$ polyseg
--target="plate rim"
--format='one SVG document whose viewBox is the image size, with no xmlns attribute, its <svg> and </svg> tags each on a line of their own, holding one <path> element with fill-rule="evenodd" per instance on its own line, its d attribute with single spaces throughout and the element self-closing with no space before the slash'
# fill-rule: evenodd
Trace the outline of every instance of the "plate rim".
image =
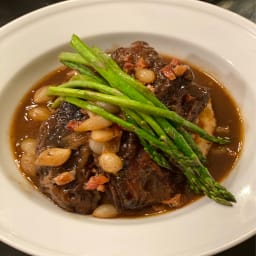
<svg viewBox="0 0 256 256">
<path fill-rule="evenodd" d="M 111 0 L 113 1 L 106 0 L 102 0 L 98 1 L 88 0 L 83 2 L 79 0 L 71 0 L 71 1 L 55 3 L 55 4 L 41 8 L 30 13 L 26 14 L 19 18 L 14 20 L 0 28 L 0 40 L 2 35 L 7 34 L 18 28 L 17 26 L 21 26 L 25 24 L 22 22 L 32 22 L 36 18 L 38 14 L 41 15 L 46 14 L 47 17 L 47 12 L 53 13 L 55 8 L 59 8 L 58 11 L 62 8 L 68 8 L 69 5 L 74 7 L 74 5 L 77 6 L 81 5 L 84 6 L 90 3 L 93 5 L 96 3 L 98 4 L 105 3 L 116 3 L 120 1 Z M 225 10 L 219 7 L 210 5 L 208 11 L 210 14 L 212 9 L 215 15 L 219 14 L 223 19 L 229 17 L 237 24 L 239 18 L 243 24 L 242 28 L 246 28 L 249 33 L 256 35 L 256 28 L 255 24 L 239 15 L 227 10 Z M 131 2 L 151 3 L 162 2 L 171 4 L 174 3 L 180 5 L 186 6 L 190 5 L 196 8 L 197 6 L 203 9 L 210 4 L 193 0 L 188 0 L 185 2 L 179 4 L 179 0 L 167 1 L 163 0 L 159 1 L 151 0 L 141 0 L 139 1 L 128 1 Z M 241 240 L 241 237 L 236 239 L 237 241 L 230 242 L 230 244 L 223 247 L 219 248 L 220 251 L 236 244 L 243 241 L 249 237 L 256 233 L 256 226 L 254 230 L 244 235 Z M 24 248 L 12 244 L 11 239 L 6 239 L 3 237 L 3 241 L 18 249 L 25 251 Z M 34 249 L 33 251 L 28 250 L 27 253 L 34 253 Z M 222 15 L 226 15 L 224 18 Z M 215 250 L 214 250 L 214 252 L 219 252 Z M 126 0 L 122 2 L 127 2 Z M 89 2 L 86 4 L 84 3 Z"/>
</svg>

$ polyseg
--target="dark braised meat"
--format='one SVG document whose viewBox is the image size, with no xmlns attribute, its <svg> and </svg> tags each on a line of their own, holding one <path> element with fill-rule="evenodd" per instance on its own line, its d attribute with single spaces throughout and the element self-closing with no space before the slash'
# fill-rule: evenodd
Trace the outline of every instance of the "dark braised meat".
<svg viewBox="0 0 256 256">
<path fill-rule="evenodd" d="M 39 154 L 42 151 L 47 147 L 58 147 L 77 148 L 81 145 L 88 140 L 87 135 L 74 133 L 72 130 L 67 128 L 67 123 L 71 120 L 84 120 L 86 117 L 77 107 L 65 102 L 63 102 L 61 106 L 55 114 L 51 115 L 49 119 L 41 125 L 39 132 L 38 141 L 38 146 L 37 150 Z M 75 139 L 71 139 L 72 136 Z"/>
<path fill-rule="evenodd" d="M 118 175 L 111 178 L 108 186 L 112 195 L 114 204 L 120 209 L 125 212 L 125 210 L 130 210 L 141 209 L 145 207 L 160 203 L 173 197 L 177 193 L 185 192 L 180 189 L 185 183 L 181 176 L 183 175 L 179 175 L 182 182 L 178 184 L 175 182 L 179 179 L 169 170 L 164 170 L 154 163 L 146 152 L 141 148 L 139 148 L 134 158 L 130 162 L 125 161 L 125 168 Z"/>
<path fill-rule="evenodd" d="M 71 157 L 66 163 L 59 167 L 37 167 L 37 172 L 39 184 L 39 189 L 48 196 L 58 205 L 66 210 L 83 214 L 91 213 L 100 203 L 105 202 L 113 203 L 118 208 L 119 212 L 125 214 L 126 210 L 135 210 L 158 203 L 171 198 L 177 193 L 183 192 L 185 182 L 182 175 L 179 173 L 179 181 L 177 184 L 177 174 L 173 173 L 168 170 L 162 169 L 154 163 L 146 152 L 142 148 L 137 138 L 133 133 L 123 132 L 119 154 L 122 158 L 124 162 L 124 168 L 116 175 L 107 174 L 103 172 L 98 165 L 97 159 L 94 159 L 88 145 L 88 134 L 83 135 L 83 140 L 80 139 L 81 144 L 77 146 L 77 140 L 73 144 L 71 138 L 78 137 L 66 126 L 70 120 L 81 120 L 85 118 L 79 109 L 67 103 L 63 103 L 56 113 L 51 116 L 47 121 L 42 124 L 38 141 L 37 154 L 50 147 L 69 147 L 73 149 Z M 104 174 L 110 180 L 104 193 L 100 192 L 95 189 L 90 190 L 86 190 L 84 186 L 94 174 Z M 76 178 L 71 182 L 64 185 L 57 185 L 54 180 L 58 175 L 68 170 L 74 172 Z M 69 138 L 70 142 L 68 146 L 66 138 Z"/>
<path fill-rule="evenodd" d="M 57 112 L 51 116 L 48 120 L 41 125 L 38 140 L 37 154 L 38 154 L 47 148 L 56 147 L 68 147 L 73 148 L 71 157 L 69 159 L 65 164 L 59 167 L 37 167 L 37 173 L 39 180 L 39 189 L 53 200 L 59 206 L 67 210 L 84 214 L 91 213 L 97 206 L 101 198 L 100 193 L 95 190 L 91 191 L 82 189 L 84 184 L 92 174 L 93 168 L 93 163 L 90 157 L 91 153 L 88 146 L 88 135 L 79 135 L 79 140 L 75 139 L 78 137 L 65 125 L 71 120 L 81 120 L 85 118 L 78 108 L 70 104 L 64 102 Z M 53 181 L 57 176 L 66 171 L 74 171 L 75 179 L 70 183 L 63 185 L 58 185 Z M 69 138 L 76 138 L 72 140 Z M 90 166 L 90 168 L 84 168 Z"/>
<path fill-rule="evenodd" d="M 89 133 L 76 133 L 66 125 L 72 121 L 81 121 L 88 117 L 76 107 L 64 102 L 57 111 L 46 121 L 41 126 L 38 139 L 37 155 L 47 148 L 58 147 L 72 149 L 72 154 L 68 161 L 58 167 L 37 167 L 38 182 L 39 189 L 48 196 L 58 205 L 66 210 L 88 215 L 99 205 L 104 202 L 111 203 L 124 215 L 127 211 L 140 209 L 162 203 L 163 201 L 170 202 L 175 201 L 175 207 L 180 207 L 183 203 L 178 195 L 182 195 L 186 189 L 185 179 L 181 173 L 174 169 L 168 170 L 159 167 L 143 149 L 138 139 L 134 134 L 124 131 L 122 136 L 121 145 L 118 155 L 123 159 L 123 169 L 119 171 L 117 175 L 107 174 L 100 167 L 97 158 L 91 151 L 88 144 Z M 112 57 L 129 74 L 134 75 L 137 68 L 144 68 L 153 70 L 157 77 L 151 85 L 158 98 L 170 108 L 190 120 L 195 120 L 207 104 L 209 97 L 207 90 L 193 83 L 193 73 L 189 66 L 180 63 L 176 60 L 169 62 L 164 59 L 152 48 L 146 42 L 134 42 L 130 48 L 119 48 L 112 53 Z M 57 176 L 66 171 L 72 172 L 74 178 L 71 182 L 61 185 L 54 182 Z M 97 175 L 101 175 L 108 181 L 104 185 L 104 191 L 97 190 L 97 186 L 92 182 Z"/>
<path fill-rule="evenodd" d="M 153 88 L 154 92 L 159 99 L 172 110 L 176 112 L 191 121 L 194 121 L 196 118 L 206 106 L 209 100 L 209 94 L 206 88 L 193 83 L 193 72 L 189 66 L 181 63 L 175 58 L 170 61 L 167 61 L 156 52 L 154 48 L 150 47 L 146 42 L 140 41 L 132 43 L 131 47 L 126 48 L 122 47 L 115 50 L 111 56 L 120 66 L 124 70 L 131 75 L 134 75 L 136 69 L 144 68 L 153 70 L 156 76 L 155 81 L 151 84 L 151 88 Z"/>
</svg>

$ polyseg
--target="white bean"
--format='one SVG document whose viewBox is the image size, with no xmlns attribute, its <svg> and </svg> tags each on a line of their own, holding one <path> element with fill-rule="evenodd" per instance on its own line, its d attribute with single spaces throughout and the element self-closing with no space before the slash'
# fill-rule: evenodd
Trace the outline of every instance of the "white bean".
<svg viewBox="0 0 256 256">
<path fill-rule="evenodd" d="M 78 127 L 77 127 L 73 129 L 77 132 L 91 131 L 94 130 L 98 130 L 106 128 L 112 125 L 112 122 L 100 116 L 96 115 L 89 118 L 82 122 Z"/>
<path fill-rule="evenodd" d="M 99 164 L 103 170 L 109 173 L 114 173 L 114 174 L 121 170 L 123 166 L 123 162 L 121 158 L 119 156 L 114 153 L 110 152 L 106 153 L 104 153 L 99 156 Z"/>
<path fill-rule="evenodd" d="M 35 154 L 36 146 L 36 140 L 31 138 L 28 138 L 24 140 L 21 143 L 21 149 L 24 153 L 31 154 Z"/>
<path fill-rule="evenodd" d="M 91 139 L 97 142 L 105 142 L 109 141 L 115 137 L 115 133 L 114 129 L 108 128 L 100 130 L 95 130 L 91 132 Z"/>
<path fill-rule="evenodd" d="M 21 167 L 25 174 L 31 177 L 35 176 L 36 175 L 35 160 L 35 155 L 33 154 L 29 154 L 25 153 L 21 156 L 20 163 Z"/>
<path fill-rule="evenodd" d="M 50 166 L 54 167 L 55 166 L 59 166 L 65 163 L 69 158 L 71 154 L 71 150 L 66 148 L 50 148 L 41 152 L 37 158 L 35 162 L 36 165 L 41 166 Z"/>
<path fill-rule="evenodd" d="M 92 151 L 97 154 L 101 154 L 103 151 L 105 145 L 104 144 L 104 143 L 93 141 L 95 140 L 89 139 L 89 146 Z"/>
<path fill-rule="evenodd" d="M 136 69 L 135 74 L 135 78 L 142 82 L 143 83 L 150 83 L 154 82 L 155 78 L 155 74 L 152 70 L 143 68 L 141 69 Z"/>
<path fill-rule="evenodd" d="M 35 121 L 43 121 L 47 120 L 51 113 L 47 107 L 42 106 L 38 106 L 38 107 L 33 108 L 28 111 L 28 114 L 31 119 Z"/>
<path fill-rule="evenodd" d="M 34 97 L 34 99 L 33 97 L 35 103 L 45 103 L 51 100 L 52 98 L 52 97 L 48 95 L 48 86 L 44 86 L 40 88 L 35 92 Z"/>
<path fill-rule="evenodd" d="M 92 213 L 94 217 L 101 218 L 113 218 L 117 216 L 118 214 L 118 212 L 116 208 L 111 204 L 103 204 L 99 206 L 92 212 L 94 213 Z"/>
</svg>

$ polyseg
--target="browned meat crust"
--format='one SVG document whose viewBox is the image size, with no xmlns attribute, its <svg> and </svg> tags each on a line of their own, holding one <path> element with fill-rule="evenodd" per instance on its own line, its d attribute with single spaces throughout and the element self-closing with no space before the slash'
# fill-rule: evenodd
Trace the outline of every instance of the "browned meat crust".
<svg viewBox="0 0 256 256">
<path fill-rule="evenodd" d="M 47 148 L 56 147 L 63 147 L 72 149 L 72 156 L 64 165 L 57 167 L 37 167 L 37 172 L 39 183 L 39 189 L 49 197 L 58 205 L 66 210 L 84 214 L 90 213 L 100 204 L 106 202 L 111 203 L 116 206 L 120 213 L 124 213 L 128 210 L 133 210 L 140 209 L 167 201 L 176 195 L 182 194 L 186 188 L 186 183 L 183 175 L 175 170 L 168 170 L 161 168 L 154 163 L 143 149 L 135 135 L 128 132 L 123 132 L 121 147 L 118 153 L 124 161 L 124 168 L 116 175 L 108 174 L 103 171 L 99 166 L 88 146 L 88 133 L 79 134 L 72 131 L 67 127 L 68 122 L 72 120 L 83 120 L 88 117 L 77 108 L 67 103 L 63 103 L 58 110 L 46 121 L 41 126 L 38 140 L 37 151 L 37 155 Z M 195 120 L 206 105 L 209 99 L 208 91 L 192 82 L 193 76 L 192 70 L 188 67 L 182 67 L 182 74 L 176 73 L 175 78 L 166 75 L 166 70 L 171 73 L 179 64 L 176 60 L 171 64 L 167 62 L 152 48 L 146 42 L 134 42 L 130 48 L 120 48 L 113 52 L 112 56 L 121 67 L 133 76 L 136 69 L 141 67 L 151 69 L 156 73 L 156 80 L 151 84 L 157 96 L 169 107 L 190 120 Z M 102 174 L 106 176 L 109 181 L 106 185 L 105 191 L 90 190 L 86 190 L 84 185 L 94 174 Z M 62 185 L 57 185 L 54 180 L 56 176 L 66 171 L 72 171 L 74 178 L 70 183 Z M 177 203 L 176 200 L 175 207 L 181 206 L 182 202 Z"/>
</svg>

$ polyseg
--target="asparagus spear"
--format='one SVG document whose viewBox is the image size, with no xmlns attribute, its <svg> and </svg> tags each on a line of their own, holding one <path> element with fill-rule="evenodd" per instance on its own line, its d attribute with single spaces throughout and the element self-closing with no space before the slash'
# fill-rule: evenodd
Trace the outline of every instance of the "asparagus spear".
<svg viewBox="0 0 256 256">
<path fill-rule="evenodd" d="M 121 70 L 119 66 L 107 55 L 96 48 L 91 49 L 87 46 L 77 37 L 73 36 L 71 43 L 74 48 L 86 59 L 87 64 L 89 64 L 99 72 L 112 86 L 121 90 L 125 94 L 132 98 L 136 96 L 136 99 L 149 104 L 155 103 L 158 107 L 166 108 L 146 87 L 131 77 Z M 157 121 L 160 125 L 165 133 L 166 133 L 179 145 L 181 150 L 192 157 L 195 158 L 203 159 L 201 154 L 196 154 L 190 147 L 192 139 L 191 137 L 189 141 L 189 136 L 187 133 L 185 138 L 178 133 L 174 127 L 170 126 L 166 120 L 157 117 Z M 201 129 L 195 125 L 195 128 L 199 134 L 206 139 L 222 144 L 228 143 L 228 140 L 224 138 L 210 136 L 202 136 L 205 132 Z M 143 96 L 137 92 L 143 92 Z M 186 119 L 185 122 L 189 122 Z M 119 83 L 124 83 L 120 85 Z M 215 139 L 210 139 L 212 137 Z"/>
<path fill-rule="evenodd" d="M 71 68 L 78 70 L 80 73 L 88 75 L 87 69 L 89 68 L 86 68 L 84 72 L 85 65 L 88 65 L 88 62 L 78 54 L 76 53 L 62 52 L 59 56 L 60 61 Z M 184 137 L 195 152 L 199 159 L 205 162 L 205 158 L 194 142 L 191 136 L 184 130 L 185 129 L 179 128 L 183 130 Z M 94 87 L 88 87 L 87 83 L 86 82 L 84 83 L 67 83 L 62 85 L 62 87 L 72 87 L 70 88 L 77 87 L 77 86 L 87 88 L 96 89 L 96 86 Z M 99 82 L 99 76 L 89 70 L 89 76 L 86 80 L 93 78 L 94 82 Z M 152 147 L 151 150 L 146 150 L 151 152 L 151 156 L 157 156 L 157 154 L 156 153 L 152 154 Z M 167 166 L 166 162 L 163 166 L 161 160 L 159 165 L 166 167 Z M 116 68 L 120 68 L 115 65 L 117 63 L 113 62 L 112 63 Z M 153 157 L 156 162 L 158 162 L 157 157 Z M 94 48 L 95 51 L 100 52 L 97 48 Z M 146 149 L 146 142 L 144 141 L 143 143 Z M 107 90 L 104 91 L 106 92 L 111 94 L 111 92 Z M 134 113 L 130 112 L 131 115 L 134 115 Z M 141 120 L 138 122 L 140 123 L 143 121 Z M 104 93 L 103 89 L 98 91 L 103 91 Z M 164 107 L 165 107 L 165 105 L 161 103 Z M 167 132 L 170 133 L 170 131 Z"/>
<path fill-rule="evenodd" d="M 88 76 L 87 77 L 87 79 L 90 79 L 96 82 L 102 83 L 106 82 L 99 76 L 95 75 L 95 72 L 94 72 L 90 69 L 84 65 L 82 64 L 69 61 L 64 61 L 63 59 L 62 63 L 68 67 L 72 69 L 74 69 L 80 72 L 80 74 Z"/>
<path fill-rule="evenodd" d="M 144 95 L 144 102 L 166 110 L 168 109 L 149 89 L 137 80 L 132 77 L 122 70 L 112 58 L 104 52 L 99 49 L 95 47 L 91 50 L 99 59 L 101 59 L 104 64 L 103 66 L 108 68 L 107 70 L 109 74 L 110 79 L 109 83 L 112 84 L 111 81 L 116 82 L 114 77 L 118 77 L 120 83 L 124 84 L 124 86 L 115 85 L 115 87 L 121 91 L 126 95 L 130 95 L 133 99 L 136 94 L 136 100 L 140 100 L 140 95 Z M 178 123 L 188 128 L 192 131 L 198 133 L 199 135 L 207 140 L 221 144 L 225 144 L 229 142 L 228 138 L 217 137 L 207 135 L 203 135 L 203 133 L 207 133 L 205 131 L 194 124 L 185 119 L 180 116 L 175 112 L 173 112 L 175 117 L 173 119 L 169 119 L 175 123 Z M 85 45 L 81 40 L 79 43 L 79 39 L 75 35 L 72 39 L 71 44 L 75 41 L 79 46 Z M 169 125 L 163 121 L 163 126 Z M 76 48 L 77 50 L 80 48 Z M 190 123 L 191 125 L 187 124 Z M 79 44 L 82 43 L 82 45 Z"/>
<path fill-rule="evenodd" d="M 221 137 L 221 141 L 217 138 L 206 133 L 204 130 L 193 123 L 188 121 L 177 114 L 176 112 L 162 108 L 156 107 L 150 104 L 144 104 L 140 102 L 128 98 L 122 94 L 117 90 L 101 84 L 87 81 L 72 81 L 62 85 L 59 87 L 49 87 L 49 93 L 53 95 L 78 97 L 91 100 L 96 100 L 101 101 L 120 106 L 128 108 L 145 113 L 153 115 L 167 118 L 174 122 L 178 125 L 183 126 L 198 134 L 202 137 L 210 141 L 222 144 L 228 142 Z M 110 95 L 95 92 L 87 90 L 81 90 L 77 89 L 65 88 L 63 87 L 76 87 L 78 86 L 98 90 L 102 92 L 110 94 Z M 176 131 L 170 131 L 173 133 L 172 137 L 177 136 Z M 168 123 L 164 126 L 171 126 Z"/>
<path fill-rule="evenodd" d="M 135 80 L 120 69 L 118 65 L 106 54 L 102 52 L 97 48 L 91 49 L 81 41 L 78 37 L 74 35 L 71 40 L 71 44 L 86 61 L 94 68 L 114 87 L 118 89 L 122 92 L 129 97 L 134 98 L 139 101 L 150 104 L 154 103 L 160 106 L 163 104 L 144 86 L 136 80 Z M 199 167 L 196 169 L 198 172 L 202 172 L 204 176 L 209 176 L 208 170 L 203 166 L 197 156 L 190 147 L 187 143 L 185 139 L 177 132 L 175 128 L 170 125 L 168 125 L 169 133 L 172 137 L 175 142 L 183 152 L 197 163 L 199 163 Z M 158 118 L 159 123 L 164 127 L 169 123 L 166 120 Z M 222 138 L 217 138 L 218 143 L 226 143 L 226 140 Z M 140 94 L 141 91 L 144 94 Z"/>
<path fill-rule="evenodd" d="M 61 85 L 63 86 L 58 87 L 50 86 L 48 90 L 50 95 L 67 96 L 82 98 L 92 100 L 97 100 L 114 104 L 123 107 L 131 106 L 127 104 L 131 101 L 131 102 L 136 104 L 138 102 L 129 100 L 126 96 L 122 95 L 116 96 L 114 96 L 103 94 L 98 93 L 86 90 L 82 90 L 69 88 L 63 88 L 67 86 L 68 85 L 66 84 Z M 145 113 L 140 113 L 141 117 L 145 120 L 156 133 L 158 135 L 159 139 L 166 142 L 166 143 L 170 143 L 170 141 L 167 136 L 163 130 L 153 118 L 148 115 L 143 114 Z M 101 85 L 96 86 L 98 85 L 96 83 L 92 82 L 83 83 L 83 85 L 94 89 L 98 88 L 102 91 L 114 94 L 118 94 L 115 89 Z M 73 86 L 78 84 L 79 81 L 72 81 L 68 83 L 68 84 Z M 137 111 L 138 109 L 133 108 Z M 141 106 L 143 106 L 142 103 Z M 106 100 L 109 99 L 111 100 Z"/>
<path fill-rule="evenodd" d="M 188 133 L 183 127 L 179 126 L 178 125 L 177 129 L 181 134 L 187 142 L 191 148 L 195 153 L 201 162 L 204 164 L 206 163 L 206 158 L 193 139 L 191 135 L 191 134 Z"/>
<path fill-rule="evenodd" d="M 176 155 L 177 152 L 172 150 L 177 150 L 176 146 L 172 144 L 168 143 L 168 148 L 170 149 L 169 154 L 172 155 L 171 159 L 175 160 L 174 156 L 178 157 L 179 165 L 183 168 L 185 176 L 187 177 L 192 189 L 196 191 L 200 191 L 207 195 L 211 198 L 215 200 L 224 204 L 231 204 L 227 201 L 236 201 L 232 195 L 216 182 L 213 179 L 209 174 L 207 169 L 203 166 L 192 150 L 180 134 L 173 127 L 170 129 L 172 137 L 174 134 L 174 139 L 179 138 L 178 142 L 181 143 L 185 142 L 186 152 L 191 158 L 183 157 L 180 154 Z M 155 104 L 161 107 L 159 103 L 157 103 L 158 100 L 151 94 L 146 90 L 143 95 L 137 92 L 143 92 L 145 88 L 140 85 L 137 86 L 132 79 L 125 74 L 121 73 L 117 73 L 117 77 L 114 72 L 118 71 L 117 66 L 112 63 L 108 63 L 109 59 L 105 55 L 101 56 L 97 56 L 98 51 L 97 50 L 94 52 L 81 42 L 79 38 L 72 37 L 75 39 L 75 44 L 72 39 L 72 44 L 78 51 L 90 64 L 94 68 L 107 80 L 108 80 L 113 87 L 117 87 L 119 89 L 125 94 L 131 97 L 136 96 L 136 100 L 141 100 L 142 102 L 152 104 L 149 98 L 153 96 L 152 101 L 156 100 Z M 158 119 L 162 126 L 166 124 L 166 119 Z M 118 82 L 119 78 L 126 85 L 125 87 L 123 83 L 119 86 Z M 121 78 L 124 76 L 124 79 Z"/>
<path fill-rule="evenodd" d="M 145 95 L 146 95 L 148 99 L 155 103 L 155 105 L 164 109 L 169 109 L 160 101 L 143 85 L 137 81 L 133 79 L 128 75 L 120 69 L 120 68 L 114 61 L 98 49 L 94 47 L 94 52 L 100 53 L 100 54 L 104 56 L 105 55 L 105 61 L 107 60 L 109 65 L 111 65 L 122 78 L 123 79 L 128 83 L 132 83 L 137 89 Z M 78 54 L 76 53 L 62 52 L 59 57 L 61 61 L 67 60 L 82 64 L 88 64 L 88 62 Z M 180 131 L 191 148 L 193 149 L 201 161 L 205 162 L 205 159 L 195 143 L 194 143 L 193 139 L 189 133 L 188 133 L 183 129 L 182 128 L 182 132 Z M 222 138 L 216 137 L 218 138 L 213 140 L 218 143 L 223 144 L 227 143 L 230 140 L 227 138 Z M 165 122 L 165 126 L 167 125 Z M 206 137 L 203 138 L 207 139 Z"/>
<path fill-rule="evenodd" d="M 81 61 L 82 64 L 70 61 L 68 61 L 62 60 L 62 63 L 67 66 L 80 72 L 83 76 L 79 75 L 75 77 L 75 83 L 74 81 L 66 83 L 67 84 L 62 84 L 61 87 L 67 87 L 71 88 L 79 86 L 79 87 L 90 87 L 88 88 L 94 89 L 99 88 L 97 87 L 101 86 L 93 83 L 105 83 L 104 79 L 102 79 L 89 69 L 82 65 L 87 63 L 83 61 Z M 140 141 L 146 152 L 148 152 L 154 161 L 160 166 L 165 168 L 169 168 L 170 166 L 169 162 L 165 159 L 163 155 L 156 151 L 155 148 L 150 145 L 147 141 L 140 137 Z M 130 122 L 136 123 L 140 126 L 145 126 L 146 122 L 142 119 L 135 113 L 130 110 L 127 110 L 123 108 L 123 111 L 128 114 L 126 118 L 129 118 Z M 103 88 L 101 87 L 101 91 L 113 94 L 122 94 L 109 87 Z M 58 98 L 59 100 L 55 102 L 52 106 L 53 108 L 57 106 L 61 98 Z M 86 79 L 86 82 L 82 83 L 82 85 L 81 86 L 81 81 L 76 80 L 80 78 Z M 71 56 L 72 58 L 72 54 L 66 53 L 66 57 Z M 145 116 L 143 118 L 149 121 L 149 117 Z M 150 126 L 149 128 L 148 126 L 146 130 L 150 130 Z M 89 82 L 89 86 L 88 86 L 88 82 Z M 65 55 L 64 58 L 65 60 Z M 62 58 L 64 57 L 59 57 Z"/>
<path fill-rule="evenodd" d="M 72 62 L 74 63 L 86 65 L 88 64 L 86 60 L 78 54 L 77 53 L 65 52 L 61 52 L 58 57 L 61 62 L 64 63 L 68 61 L 68 62 Z"/>
<path fill-rule="evenodd" d="M 134 87 L 140 92 L 149 100 L 155 104 L 155 106 L 168 110 L 166 106 L 154 96 L 154 94 L 138 81 L 134 79 L 122 70 L 120 68 L 113 59 L 97 48 L 93 48 L 94 52 L 97 56 L 103 58 L 107 66 L 111 66 L 120 77 L 120 80 L 126 81 L 126 82 Z M 157 121 L 161 124 L 165 131 L 170 137 L 174 139 L 175 143 L 182 146 L 180 150 L 185 150 L 189 154 L 194 157 L 194 153 L 200 161 L 205 162 L 206 160 L 202 153 L 194 142 L 192 136 L 182 127 L 178 126 L 182 137 L 176 132 L 175 128 L 171 126 L 164 120 L 158 118 Z M 229 138 L 221 138 L 219 137 L 212 140 L 206 137 L 201 133 L 200 136 L 210 141 L 215 142 L 222 144 L 229 142 Z M 177 127 L 177 124 L 174 125 Z M 196 132 L 193 129 L 192 131 Z"/>
<path fill-rule="evenodd" d="M 163 154 L 158 152 L 149 142 L 140 136 L 139 138 L 142 146 L 143 146 L 145 151 L 148 152 L 151 157 L 158 165 L 167 169 L 171 168 L 170 167 L 170 165 L 169 161 L 167 161 Z M 123 109 L 125 113 L 126 119 L 131 123 L 135 125 L 137 125 L 148 132 L 153 136 L 154 136 L 154 133 L 145 121 L 142 120 L 136 113 L 129 109 Z"/>
<path fill-rule="evenodd" d="M 212 196 L 214 195 L 209 194 L 212 189 L 217 188 L 219 189 L 219 193 L 227 200 L 233 200 L 234 202 L 234 199 L 229 192 L 225 191 L 223 193 L 223 187 L 220 187 L 219 183 L 214 182 L 209 173 L 207 169 L 201 165 L 199 161 L 198 160 L 197 162 L 195 158 L 191 158 L 184 161 L 194 168 L 193 172 L 194 174 L 195 175 L 199 177 L 199 180 L 203 180 L 204 184 L 205 182 L 209 188 L 207 189 L 202 189 L 205 187 L 201 186 L 201 191 L 205 194 L 212 198 L 216 201 L 221 202 L 220 198 L 216 197 L 216 195 Z M 165 144 L 161 144 L 160 148 L 166 153 L 170 154 L 169 148 L 177 150 L 169 141 Z M 74 89 L 64 88 L 50 87 L 49 89 L 50 91 L 58 89 L 65 90 L 73 90 L 74 92 Z M 185 157 L 180 154 L 175 156 L 179 158 L 177 159 L 181 159 Z M 182 166 L 183 169 L 188 167 L 178 162 L 178 165 Z M 184 173 L 187 177 L 189 176 L 188 171 L 184 172 Z M 140 133 L 139 135 L 137 130 L 137 132 L 138 136 L 143 137 Z M 154 157 L 156 157 L 156 151 L 154 151 Z M 128 129 L 127 125 L 125 126 L 121 123 L 124 127 Z M 174 157 L 173 161 L 177 161 L 175 157 Z M 227 202 L 223 201 L 222 203 L 228 204 Z M 77 96 L 76 92 L 74 95 L 70 94 L 77 97 Z M 104 116 L 105 118 L 109 118 L 109 116 Z M 94 110 L 90 109 L 89 110 L 93 112 L 93 111 Z M 199 189 L 193 188 L 197 191 Z M 101 113 L 97 113 L 101 115 L 103 114 Z M 161 161 L 165 161 L 162 158 Z M 160 144 L 156 145 L 159 147 Z M 195 187 L 193 184 L 192 188 Z M 87 107 L 88 109 L 88 104 L 85 108 Z M 118 122 L 120 125 L 120 120 Z M 113 121 L 113 118 L 110 120 Z M 150 140 L 152 140 L 153 141 L 151 137 Z M 85 91 L 80 91 L 83 92 Z M 66 95 L 61 95 L 64 96 Z M 70 102 L 73 103 L 75 102 Z M 83 105 L 85 104 L 84 102 Z M 134 130 L 133 131 L 136 133 Z"/>
<path fill-rule="evenodd" d="M 204 164 L 206 160 L 204 156 L 200 150 L 195 143 L 191 135 L 186 130 L 181 127 L 178 126 L 179 128 L 180 133 L 182 134 L 187 143 L 192 149 L 198 157 Z M 62 52 L 59 56 L 60 60 L 64 63 L 69 62 L 77 63 L 78 64 L 84 64 L 84 65 L 88 64 L 80 55 L 76 53 Z M 159 101 L 156 101 L 157 105 L 158 106 L 164 109 L 168 109 L 166 106 Z M 77 87 L 67 83 L 65 87 Z M 165 121 L 164 126 L 165 128 L 169 126 Z M 174 135 L 170 135 L 171 131 L 167 129 L 167 134 L 168 132 L 171 137 Z M 86 87 L 81 84 L 79 87 Z M 114 65 L 116 64 L 114 61 Z M 84 77 L 80 77 L 83 78 L 84 81 Z M 95 80 L 96 82 L 98 81 L 96 80 Z M 223 142 L 224 144 L 224 139 Z"/>
<path fill-rule="evenodd" d="M 231 202 L 235 202 L 234 196 L 223 187 L 212 179 L 212 178 L 204 173 L 199 175 L 195 170 L 199 165 L 200 169 L 202 167 L 192 159 L 189 158 L 180 153 L 176 146 L 174 144 L 170 145 L 167 145 L 153 136 L 149 133 L 133 124 L 126 121 L 120 118 L 89 102 L 84 101 L 79 99 L 70 97 L 66 97 L 65 100 L 70 103 L 82 108 L 86 109 L 92 112 L 102 116 L 107 119 L 133 132 L 142 138 L 148 141 L 151 145 L 160 149 L 170 157 L 172 161 L 176 163 L 184 173 L 188 180 L 193 190 L 199 193 L 203 193 L 209 197 L 217 202 L 227 205 L 231 205 Z"/>
</svg>

